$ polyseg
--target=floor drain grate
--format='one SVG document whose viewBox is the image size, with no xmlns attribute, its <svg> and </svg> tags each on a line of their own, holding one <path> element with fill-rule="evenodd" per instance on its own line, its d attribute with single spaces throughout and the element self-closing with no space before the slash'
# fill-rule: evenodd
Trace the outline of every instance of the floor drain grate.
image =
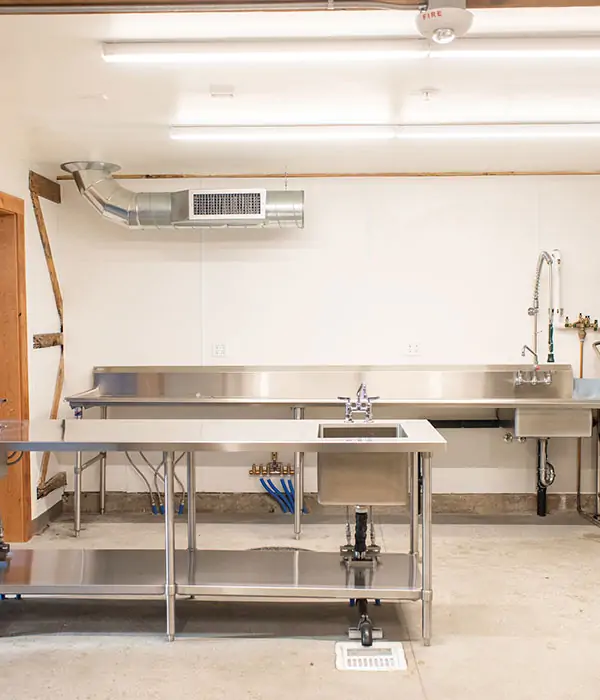
<svg viewBox="0 0 600 700">
<path fill-rule="evenodd" d="M 408 669 L 402 643 L 398 642 L 376 642 L 370 647 L 363 647 L 360 642 L 339 642 L 335 644 L 336 666 L 337 670 L 352 671 L 400 671 Z"/>
</svg>

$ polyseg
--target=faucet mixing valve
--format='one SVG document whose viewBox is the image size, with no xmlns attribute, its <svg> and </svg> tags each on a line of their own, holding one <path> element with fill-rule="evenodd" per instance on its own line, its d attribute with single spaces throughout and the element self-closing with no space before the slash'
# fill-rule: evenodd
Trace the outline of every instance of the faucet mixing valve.
<svg viewBox="0 0 600 700">
<path fill-rule="evenodd" d="M 356 400 L 352 401 L 350 397 L 345 397 L 339 396 L 338 399 L 345 401 L 345 422 L 354 422 L 354 413 L 361 413 L 364 417 L 364 422 L 370 422 L 373 420 L 372 413 L 372 401 L 379 399 L 379 397 L 369 397 L 366 384 L 365 383 L 361 383 L 357 392 Z"/>
</svg>

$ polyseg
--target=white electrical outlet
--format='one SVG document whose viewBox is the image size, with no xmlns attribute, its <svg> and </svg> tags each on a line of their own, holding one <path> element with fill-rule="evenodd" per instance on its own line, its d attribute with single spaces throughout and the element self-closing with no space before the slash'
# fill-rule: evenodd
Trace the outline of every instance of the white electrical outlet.
<svg viewBox="0 0 600 700">
<path fill-rule="evenodd" d="M 407 344 L 405 354 L 408 356 L 420 356 L 420 343 L 417 341 L 412 341 Z"/>
<path fill-rule="evenodd" d="M 225 357 L 226 355 L 226 347 L 225 343 L 215 343 L 212 347 L 212 353 L 213 357 Z"/>
</svg>

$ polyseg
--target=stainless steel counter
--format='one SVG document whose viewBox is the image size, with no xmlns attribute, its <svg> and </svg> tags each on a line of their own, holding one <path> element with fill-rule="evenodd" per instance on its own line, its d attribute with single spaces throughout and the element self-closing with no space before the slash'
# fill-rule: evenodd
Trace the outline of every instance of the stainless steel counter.
<svg viewBox="0 0 600 700">
<path fill-rule="evenodd" d="M 95 406 L 268 406 L 275 406 L 328 408 L 341 411 L 340 396 L 353 396 L 361 383 L 367 384 L 370 395 L 379 397 L 375 404 L 376 410 L 384 410 L 386 418 L 404 417 L 401 413 L 405 407 L 438 408 L 513 408 L 525 406 L 596 408 L 600 406 L 600 397 L 581 397 L 573 393 L 573 373 L 570 365 L 543 365 L 540 372 L 552 372 L 552 385 L 514 385 L 517 371 L 529 372 L 531 365 L 524 365 L 413 366 L 235 367 L 97 367 L 93 369 L 93 389 L 66 398 L 72 408 L 89 408 Z M 388 415 L 390 407 L 398 409 L 399 415 Z"/>
<path fill-rule="evenodd" d="M 532 364 L 510 365 L 309 366 L 283 367 L 272 366 L 152 367 L 96 367 L 93 372 L 93 388 L 66 398 L 78 418 L 82 418 L 84 410 L 99 407 L 102 418 L 123 416 L 123 409 L 145 417 L 250 418 L 285 419 L 293 415 L 295 419 L 334 419 L 343 417 L 344 406 L 340 396 L 354 396 L 359 385 L 366 384 L 369 395 L 379 397 L 373 403 L 374 417 L 379 420 L 427 419 L 442 427 L 501 427 L 513 430 L 518 437 L 532 437 L 542 440 L 559 437 L 592 437 L 597 442 L 596 427 L 600 405 L 600 380 L 574 380 L 571 365 L 545 364 L 539 369 L 540 377 L 550 374 L 553 381 L 548 385 L 542 381 L 535 385 L 518 381 L 519 374 L 532 372 Z M 294 457 L 296 505 L 298 511 L 303 489 L 303 451 L 296 451 Z M 597 448 L 592 451 L 596 488 L 596 514 L 600 514 L 600 473 Z M 100 511 L 104 512 L 106 473 L 106 455 L 100 455 Z M 545 486 L 539 486 L 545 468 L 538 458 L 538 513 L 545 512 Z M 75 529 L 78 530 L 81 481 L 76 478 L 75 501 Z M 294 518 L 294 530 L 297 537 L 301 529 L 301 508 Z"/>
<path fill-rule="evenodd" d="M 11 451 L 75 451 L 79 460 L 82 451 L 162 450 L 164 463 L 165 551 L 161 566 L 157 553 L 145 551 L 50 551 L 14 550 L 0 566 L 0 593 L 58 595 L 129 595 L 135 597 L 165 594 L 167 639 L 174 640 L 177 595 L 196 595 L 206 597 L 254 597 L 277 600 L 282 598 L 313 599 L 382 598 L 388 600 L 420 600 L 422 605 L 422 632 L 425 645 L 430 643 L 432 606 L 432 506 L 431 473 L 432 453 L 445 449 L 445 439 L 426 421 L 406 421 L 393 423 L 395 430 L 376 430 L 380 423 L 359 423 L 303 421 L 191 420 L 60 421 L 0 422 L 0 457 Z M 258 449 L 274 450 L 286 449 L 367 454 L 371 452 L 406 452 L 410 458 L 399 463 L 408 471 L 410 490 L 410 551 L 403 555 L 379 555 L 368 561 L 346 562 L 338 554 L 302 552 L 196 552 L 195 508 L 188 508 L 188 553 L 175 554 L 174 451 L 252 451 Z M 422 567 L 418 566 L 419 536 L 418 483 L 422 497 L 421 524 Z M 333 424 L 336 432 L 349 430 L 346 437 L 319 437 Z M 340 545 L 345 536 L 340 527 Z M 397 437 L 379 437 L 391 433 Z"/>
<path fill-rule="evenodd" d="M 322 422 L 316 421 L 273 420 L 70 420 L 8 421 L 0 421 L 0 451 L 28 451 L 76 452 L 89 451 L 107 452 L 142 451 L 180 451 L 187 452 L 202 451 L 219 452 L 270 451 L 321 452 L 335 453 L 344 452 L 434 452 L 445 448 L 446 441 L 426 420 L 402 420 L 400 437 L 319 437 L 320 426 L 338 425 L 342 428 L 349 426 L 343 420 Z M 378 421 L 369 425 L 397 425 L 395 421 Z"/>
</svg>

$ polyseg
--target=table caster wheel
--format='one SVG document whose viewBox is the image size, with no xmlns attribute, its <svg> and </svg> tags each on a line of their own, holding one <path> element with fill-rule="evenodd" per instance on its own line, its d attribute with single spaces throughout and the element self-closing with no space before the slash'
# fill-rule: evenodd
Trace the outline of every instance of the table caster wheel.
<svg viewBox="0 0 600 700">
<path fill-rule="evenodd" d="M 371 621 L 367 618 L 360 622 L 359 626 L 361 645 L 365 647 L 371 647 L 373 643 L 373 629 Z"/>
</svg>

